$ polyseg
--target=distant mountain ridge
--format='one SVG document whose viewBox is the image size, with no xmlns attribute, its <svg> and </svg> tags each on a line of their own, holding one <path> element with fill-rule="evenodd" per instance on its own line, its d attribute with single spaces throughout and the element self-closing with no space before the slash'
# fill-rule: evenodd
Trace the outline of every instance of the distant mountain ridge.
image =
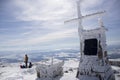
<svg viewBox="0 0 120 80">
<path fill-rule="evenodd" d="M 78 59 L 80 55 L 80 53 L 79 49 L 56 49 L 58 50 L 48 51 L 41 51 L 37 50 L 25 52 L 26 51 L 10 51 L 0 52 L 0 62 L 9 63 L 23 62 L 24 55 L 27 54 L 28 54 L 29 57 L 29 61 L 34 62 L 35 62 L 47 59 L 53 57 L 63 60 L 66 60 L 68 58 L 77 58 Z M 114 49 L 110 49 L 108 52 L 108 56 L 111 60 L 112 59 L 120 58 L 120 47 L 118 50 L 117 48 L 112 48 Z"/>
<path fill-rule="evenodd" d="M 57 55 L 58 54 L 64 53 L 65 54 L 69 54 L 69 56 L 73 56 L 81 51 L 77 50 L 78 49 L 61 49 L 63 50 L 59 49 L 59 50 L 47 51 L 41 51 L 43 52 L 36 50 L 38 51 L 31 51 L 30 53 L 30 51 L 26 53 L 27 52 L 21 51 L 3 51 L 5 52 L 1 51 L 0 54 L 0 62 L 8 63 L 23 62 L 24 55 L 27 54 L 28 54 L 29 58 L 29 62 L 30 61 L 34 62 L 46 59 L 48 57 L 52 57 Z M 64 58 L 62 56 L 61 58 L 57 56 L 57 58 L 62 59 Z"/>
</svg>

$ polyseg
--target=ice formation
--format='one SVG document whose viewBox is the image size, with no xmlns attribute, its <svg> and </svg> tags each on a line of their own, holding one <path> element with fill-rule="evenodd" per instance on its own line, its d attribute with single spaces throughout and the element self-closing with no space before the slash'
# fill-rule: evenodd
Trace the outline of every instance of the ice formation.
<svg viewBox="0 0 120 80">
<path fill-rule="evenodd" d="M 53 61 L 50 65 L 46 64 L 40 64 L 36 67 L 37 75 L 37 80 L 52 80 L 53 78 L 57 78 L 63 75 L 63 67 L 62 66 L 64 65 L 64 61 L 60 61 L 62 62 L 53 63 Z"/>
<path fill-rule="evenodd" d="M 81 56 L 78 70 L 77 74 L 77 78 L 80 80 L 115 80 L 114 74 L 112 69 L 108 62 L 107 53 L 107 51 L 106 46 L 107 48 L 106 41 L 106 35 L 105 33 L 107 29 L 103 26 L 103 23 L 101 17 L 104 12 L 105 14 L 105 11 L 95 13 L 84 16 L 82 16 L 80 9 L 80 0 L 77 2 L 78 18 L 72 19 L 64 22 L 66 23 L 74 21 L 78 21 L 79 26 L 78 29 L 79 36 L 80 40 L 80 46 Z M 99 20 L 98 18 L 99 24 L 99 28 L 87 30 L 83 29 L 82 24 L 82 19 L 87 18 L 92 16 L 99 16 Z"/>
</svg>

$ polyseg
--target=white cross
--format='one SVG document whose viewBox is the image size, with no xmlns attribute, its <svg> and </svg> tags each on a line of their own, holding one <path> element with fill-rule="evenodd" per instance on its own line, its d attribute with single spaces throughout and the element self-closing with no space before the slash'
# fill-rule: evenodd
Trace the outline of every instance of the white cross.
<svg viewBox="0 0 120 80">
<path fill-rule="evenodd" d="M 91 17 L 95 17 L 99 16 L 99 17 L 103 15 L 105 12 L 105 11 L 98 12 L 90 14 L 83 16 L 82 16 L 80 7 L 81 7 L 80 3 L 81 5 L 81 0 L 78 0 L 77 2 L 77 6 L 78 18 L 71 19 L 64 22 L 65 23 L 76 22 L 77 20 L 78 24 L 78 32 L 80 39 L 80 43 L 81 49 L 80 47 L 81 54 L 82 56 L 82 42 L 81 44 L 82 40 L 82 36 L 83 30 L 82 23 L 82 19 L 86 19 Z M 102 26 L 102 23 L 101 24 Z"/>
</svg>

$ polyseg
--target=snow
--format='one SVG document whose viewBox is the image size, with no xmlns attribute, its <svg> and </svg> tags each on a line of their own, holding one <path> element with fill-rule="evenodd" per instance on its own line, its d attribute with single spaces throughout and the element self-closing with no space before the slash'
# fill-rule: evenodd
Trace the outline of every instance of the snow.
<svg viewBox="0 0 120 80">
<path fill-rule="evenodd" d="M 38 64 L 42 62 L 36 62 L 32 68 L 22 69 L 20 69 L 19 65 L 22 63 L 15 63 L 1 64 L 0 69 L 0 80 L 38 80 L 36 75 L 36 71 L 35 69 Z M 74 58 L 71 59 L 67 60 L 66 60 L 63 67 L 64 71 L 63 69 L 64 74 L 61 78 L 60 76 L 60 79 L 53 79 L 56 80 L 78 80 L 76 77 L 77 69 L 79 64 L 79 60 Z M 115 76 L 116 76 L 116 80 L 120 80 L 120 67 L 112 66 L 113 69 L 118 71 Z M 88 80 L 90 79 L 85 79 Z M 48 78 L 47 80 L 49 80 Z"/>
<path fill-rule="evenodd" d="M 55 56 L 62 57 L 69 57 L 69 55 L 64 53 L 65 52 L 63 52 L 58 54 Z"/>
<path fill-rule="evenodd" d="M 35 69 L 37 64 L 40 63 L 39 61 L 38 63 L 34 63 L 35 65 L 31 68 L 24 69 L 20 69 L 19 65 L 22 63 L 13 63 L 9 64 L 11 63 L 5 64 L 5 66 L 0 66 L 0 80 L 36 80 L 37 78 L 36 74 L 36 70 Z M 63 77 L 59 80 L 76 80 L 75 76 L 76 76 L 77 69 L 76 69 L 78 65 L 78 60 L 77 62 L 74 58 L 73 60 L 65 61 L 65 63 L 63 67 L 64 67 L 64 71 L 71 69 L 69 68 L 74 68 L 74 70 L 72 71 L 68 71 L 68 73 L 64 73 Z"/>
<path fill-rule="evenodd" d="M 68 73 L 64 73 L 64 76 L 59 80 L 78 80 L 76 77 L 78 65 L 79 65 L 79 61 L 76 59 L 70 59 L 67 61 L 65 61 L 65 63 L 63 67 L 64 68 L 64 72 L 67 71 L 68 71 Z M 73 69 L 73 71 L 70 71 L 70 69 Z"/>
<path fill-rule="evenodd" d="M 114 66 L 111 67 L 115 70 L 115 76 L 116 80 L 120 80 L 120 67 Z"/>
<path fill-rule="evenodd" d="M 116 58 L 118 59 L 109 59 L 109 61 L 120 61 L 120 58 Z"/>
<path fill-rule="evenodd" d="M 35 65 L 33 68 L 25 69 L 20 69 L 19 64 L 19 63 L 14 64 L 16 63 L 12 64 L 8 64 L 7 67 L 1 67 L 0 72 L 1 73 L 0 76 L 0 80 L 35 80 L 36 76 L 35 71 L 34 67 L 35 69 Z"/>
</svg>

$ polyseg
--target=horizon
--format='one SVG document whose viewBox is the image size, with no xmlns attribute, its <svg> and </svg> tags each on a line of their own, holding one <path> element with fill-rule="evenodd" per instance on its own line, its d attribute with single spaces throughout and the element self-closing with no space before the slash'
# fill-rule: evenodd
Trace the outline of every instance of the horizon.
<svg viewBox="0 0 120 80">
<path fill-rule="evenodd" d="M 22 53 L 39 53 L 40 52 L 42 53 L 43 52 L 44 53 L 44 52 L 56 52 L 56 51 L 59 51 L 60 52 L 60 51 L 68 51 L 68 52 L 72 50 L 72 51 L 77 51 L 77 52 L 80 52 L 80 49 L 79 48 L 75 48 L 73 49 L 73 48 L 61 48 L 61 49 L 59 48 L 59 49 L 52 49 L 50 50 L 49 48 L 48 50 L 40 50 L 40 49 L 36 49 L 36 50 L 30 50 L 30 49 L 26 49 L 26 50 L 2 50 L 0 51 L 0 55 L 2 53 L 3 54 L 4 51 L 6 53 L 7 52 L 9 54 L 10 52 L 13 52 L 13 53 L 21 53 L 22 52 Z M 107 47 L 107 51 L 110 52 L 110 51 L 114 51 L 114 50 L 120 50 L 120 46 L 119 45 L 110 45 Z M 109 54 L 109 53 L 108 54 Z"/>
<path fill-rule="evenodd" d="M 79 49 L 79 45 L 78 28 L 77 23 L 74 23 L 64 24 L 64 21 L 69 19 L 76 18 L 77 16 L 76 0 L 51 0 L 46 0 L 42 1 L 38 0 L 34 1 L 34 0 L 7 0 L 1 0 L 0 3 L 0 38 L 0 51 L 22 51 L 31 50 L 29 51 L 36 50 L 47 51 L 51 50 L 62 49 Z M 81 9 L 82 15 L 84 15 L 95 12 L 100 11 L 106 10 L 106 14 L 102 17 L 104 24 L 104 26 L 109 30 L 106 32 L 108 48 L 110 46 L 120 46 L 120 38 L 119 34 L 120 30 L 119 24 L 120 26 L 120 20 L 119 16 L 120 12 L 119 8 L 120 6 L 120 1 L 118 0 L 108 0 L 110 1 L 102 0 L 101 1 L 95 0 L 91 0 L 91 3 L 87 0 L 83 0 L 82 4 L 81 5 Z M 83 26 L 87 29 L 91 28 L 95 28 L 98 24 L 97 25 L 97 20 L 94 24 L 93 21 L 83 21 Z"/>
</svg>

